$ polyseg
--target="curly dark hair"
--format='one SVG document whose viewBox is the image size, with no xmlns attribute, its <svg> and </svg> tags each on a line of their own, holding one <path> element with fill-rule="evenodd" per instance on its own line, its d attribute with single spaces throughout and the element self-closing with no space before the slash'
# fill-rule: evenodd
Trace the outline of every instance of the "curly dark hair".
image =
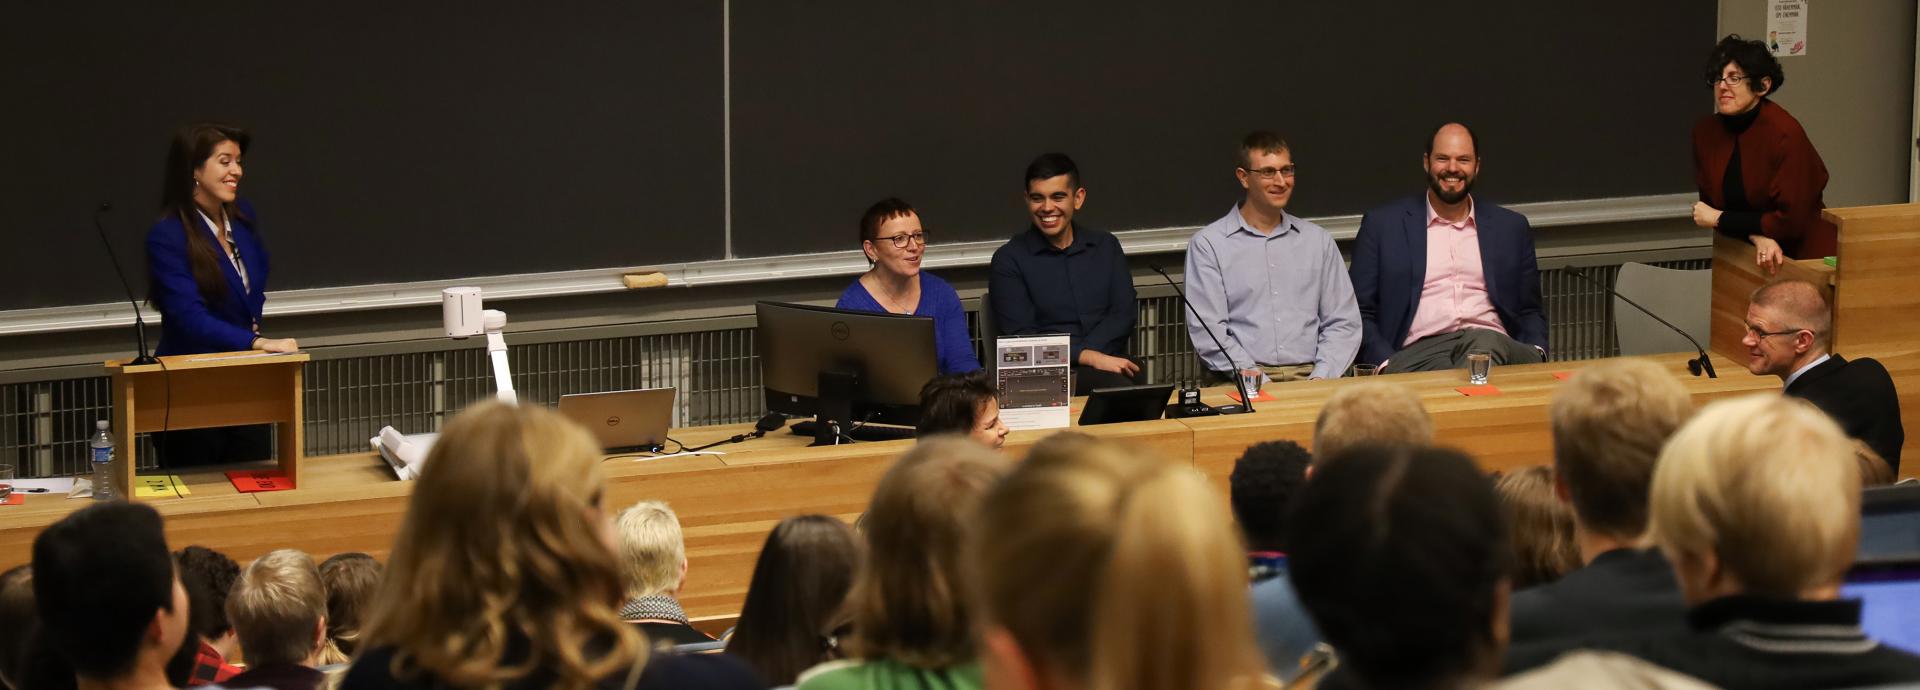
<svg viewBox="0 0 1920 690">
<path fill-rule="evenodd" d="M 1746 76 L 1750 89 L 1763 97 L 1775 95 L 1784 84 L 1785 76 L 1781 66 L 1764 42 L 1757 40 L 1746 40 L 1737 34 L 1730 34 L 1718 42 L 1711 53 L 1707 67 L 1708 80 L 1717 80 L 1728 63 L 1736 64 Z M 1763 86 L 1762 79 L 1766 79 L 1770 86 Z"/>
<path fill-rule="evenodd" d="M 174 553 L 182 582 L 191 591 L 197 585 L 205 597 L 205 601 L 193 601 L 190 607 L 189 628 L 192 633 L 210 640 L 220 637 L 232 628 L 225 611 L 226 601 L 241 568 L 234 560 L 222 553 L 200 545 L 190 545 Z"/>
<path fill-rule="evenodd" d="M 1285 516 L 1290 501 L 1305 480 L 1306 470 L 1311 461 L 1311 454 L 1297 443 L 1287 440 L 1261 442 L 1248 448 L 1236 462 L 1230 476 L 1230 498 L 1232 511 L 1251 549 L 1268 551 L 1284 551 Z"/>
</svg>

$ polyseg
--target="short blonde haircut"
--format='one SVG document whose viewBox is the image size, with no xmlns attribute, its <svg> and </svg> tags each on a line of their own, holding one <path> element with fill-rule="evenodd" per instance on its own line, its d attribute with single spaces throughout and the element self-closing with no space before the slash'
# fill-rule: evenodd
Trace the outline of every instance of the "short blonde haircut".
<svg viewBox="0 0 1920 690">
<path fill-rule="evenodd" d="M 1830 418 L 1804 401 L 1775 394 L 1760 394 L 1712 403 L 1673 436 L 1659 458 L 1652 485 L 1650 534 L 1673 563 L 1713 554 L 1744 593 L 1797 599 L 1807 590 L 1837 583 L 1854 559 L 1859 535 L 1860 487 L 1859 468 L 1850 441 Z"/>
<path fill-rule="evenodd" d="M 622 512 L 616 522 L 619 546 L 619 557 L 628 599 L 633 599 L 660 594 L 671 594 L 679 582 L 681 564 L 685 559 L 684 539 L 677 515 L 665 502 L 649 500 L 635 504 Z"/>
<path fill-rule="evenodd" d="M 1352 447 L 1371 444 L 1427 445 L 1434 439 L 1432 422 L 1417 396 L 1405 387 L 1385 381 L 1370 381 L 1343 387 L 1328 399 L 1319 414 L 1315 424 L 1312 451 L 1314 463 L 1318 464 Z"/>
<path fill-rule="evenodd" d="M 316 566 L 306 553 L 292 549 L 281 549 L 269 553 L 252 562 L 237 578 L 224 607 L 249 664 L 255 667 L 280 664 L 302 665 L 320 648 L 319 627 L 326 615 L 326 597 Z"/>
<path fill-rule="evenodd" d="M 1213 690 L 1255 686 L 1263 675 L 1263 663 L 1253 642 L 1245 555 L 1229 512 L 1217 491 L 1195 471 L 1119 444 L 1079 434 L 1062 433 L 1036 444 L 1027 459 L 986 497 L 967 549 L 968 580 L 986 625 L 1007 631 L 1041 677 L 1065 679 L 1067 686 L 1119 690 L 1166 688 Z"/>
<path fill-rule="evenodd" d="M 1648 496 L 1656 461 L 1666 440 L 1693 414 L 1690 396 L 1674 375 L 1649 360 L 1628 358 L 1607 361 L 1582 369 L 1553 395 L 1550 410 L 1555 470 L 1566 487 L 1583 530 L 1631 541 L 1641 537 L 1647 528 Z"/>
</svg>

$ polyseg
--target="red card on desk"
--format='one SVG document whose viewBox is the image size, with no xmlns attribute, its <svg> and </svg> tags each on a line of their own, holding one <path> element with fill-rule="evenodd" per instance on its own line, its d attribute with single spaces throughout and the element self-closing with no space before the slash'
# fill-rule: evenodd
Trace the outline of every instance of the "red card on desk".
<svg viewBox="0 0 1920 690">
<path fill-rule="evenodd" d="M 280 470 L 260 471 L 246 471 L 234 470 L 226 473 L 237 491 L 244 493 L 279 491 L 293 488 L 293 482 Z"/>
<path fill-rule="evenodd" d="M 1492 385 L 1481 385 L 1477 386 L 1468 386 L 1455 389 L 1464 395 L 1471 396 L 1477 396 L 1498 395 L 1502 393 L 1498 388 Z"/>
<path fill-rule="evenodd" d="M 1263 390 L 1253 397 L 1255 402 L 1266 402 L 1278 400 L 1268 392 Z M 1230 391 L 1226 393 L 1227 397 L 1236 403 L 1243 403 L 1238 391 Z"/>
<path fill-rule="evenodd" d="M 1557 380 L 1565 381 L 1571 379 L 1574 374 L 1571 372 L 1554 372 L 1553 377 Z"/>
<path fill-rule="evenodd" d="M 23 505 L 25 497 L 23 493 L 16 491 L 8 496 L 7 500 L 0 501 L 0 505 Z"/>
</svg>

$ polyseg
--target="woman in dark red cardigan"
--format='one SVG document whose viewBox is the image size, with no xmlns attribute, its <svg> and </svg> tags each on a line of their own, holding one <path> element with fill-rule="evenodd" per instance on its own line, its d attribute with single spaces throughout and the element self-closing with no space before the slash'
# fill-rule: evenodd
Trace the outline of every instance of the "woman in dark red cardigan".
<svg viewBox="0 0 1920 690">
<path fill-rule="evenodd" d="M 1781 87 L 1785 79 L 1779 63 L 1761 41 L 1744 41 L 1737 35 L 1728 35 L 1715 48 L 1709 63 L 1709 80 L 1715 94 L 1715 113 L 1701 118 L 1693 128 L 1695 176 L 1701 199 L 1693 205 L 1694 224 L 1755 244 L 1757 265 L 1771 273 L 1787 260 L 1827 257 L 1835 252 L 1837 235 L 1835 226 L 1821 218 L 1823 191 L 1829 177 L 1823 162 L 1799 122 L 1783 108 L 1767 98 Z"/>
</svg>

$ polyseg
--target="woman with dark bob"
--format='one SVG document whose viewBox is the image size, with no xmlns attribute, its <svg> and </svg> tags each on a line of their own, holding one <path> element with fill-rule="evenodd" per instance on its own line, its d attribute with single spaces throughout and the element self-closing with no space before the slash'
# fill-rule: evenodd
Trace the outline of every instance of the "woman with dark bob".
<svg viewBox="0 0 1920 690">
<path fill-rule="evenodd" d="M 1694 224 L 1754 244 L 1756 265 L 1771 274 L 1788 260 L 1821 258 L 1834 254 L 1837 236 L 1835 226 L 1822 219 L 1823 191 L 1829 177 L 1823 162 L 1798 120 L 1769 98 L 1783 86 L 1785 77 L 1780 65 L 1762 42 L 1742 40 L 1737 34 L 1721 39 L 1709 59 L 1707 77 L 1715 97 L 1715 113 L 1701 118 L 1693 128 L 1695 176 L 1700 199 L 1693 207 Z"/>
</svg>

